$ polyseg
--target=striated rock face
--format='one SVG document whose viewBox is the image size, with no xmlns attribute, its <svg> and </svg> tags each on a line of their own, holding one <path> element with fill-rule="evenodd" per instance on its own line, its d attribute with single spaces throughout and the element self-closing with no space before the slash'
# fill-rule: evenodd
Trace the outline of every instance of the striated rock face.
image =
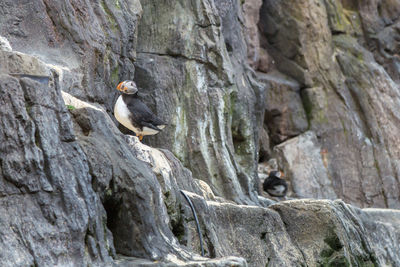
<svg viewBox="0 0 400 267">
<path fill-rule="evenodd" d="M 104 224 L 106 213 L 91 185 L 92 178 L 89 171 L 88 159 L 76 139 L 72 126 L 69 114 L 61 97 L 61 91 L 56 78 L 52 87 L 28 78 L 16 78 L 2 73 L 0 77 L 1 125 L 0 171 L 1 169 L 0 188 L 2 218 L 0 224 L 1 239 L 0 246 L 0 261 L 2 266 L 39 266 L 104 264 L 111 263 L 114 252 L 112 236 Z M 18 70 L 37 71 L 36 74 L 49 74 L 44 63 L 33 57 L 18 53 L 0 51 L 2 72 L 14 72 Z"/>
<path fill-rule="evenodd" d="M 397 252 L 399 248 L 399 242 L 392 243 L 393 238 L 398 241 L 399 236 L 399 232 L 386 223 L 389 221 L 394 223 L 398 222 L 400 214 L 398 210 L 374 210 L 369 209 L 361 210 L 345 204 L 340 201 L 302 200 L 294 201 L 283 202 L 270 207 L 279 213 L 286 226 L 286 229 L 292 241 L 301 249 L 303 257 L 303 264 L 310 266 L 344 266 L 348 265 L 355 266 L 397 266 L 399 261 L 399 256 Z"/>
<path fill-rule="evenodd" d="M 110 111 L 117 95 L 114 86 L 121 78 L 130 78 L 133 74 L 134 69 L 133 64 L 136 54 L 135 44 L 136 36 L 136 26 L 142 10 L 139 0 L 120 0 L 116 1 L 104 0 L 95 2 L 80 0 L 54 1 L 42 0 L 37 1 L 13 0 L 5 0 L 0 3 L 0 34 L 8 39 L 15 50 L 35 55 L 49 64 L 55 65 L 60 73 L 62 90 L 80 98 L 101 103 Z"/>
<path fill-rule="evenodd" d="M 394 29 L 399 26 L 395 19 L 399 14 L 399 1 L 382 2 L 378 1 L 301 1 L 293 2 L 269 0 L 264 2 L 260 14 L 260 31 L 267 41 L 263 45 L 275 59 L 277 69 L 297 81 L 300 85 L 301 102 L 308 120 L 308 130 L 312 130 L 317 136 L 317 144 L 324 153 L 324 159 L 317 168 L 323 170 L 329 178 L 336 195 L 344 200 L 362 207 L 400 207 L 400 193 L 399 188 L 400 174 L 399 170 L 400 148 L 397 137 L 400 131 L 398 122 L 399 116 L 398 112 L 400 104 L 398 81 L 399 68 L 397 64 L 398 42 L 394 40 L 398 34 Z M 284 118 L 285 123 L 267 121 L 272 133 L 274 129 L 288 132 L 294 129 L 290 119 Z M 284 166 L 291 172 L 295 172 L 299 165 L 295 163 Z M 284 91 L 272 93 L 276 98 L 284 96 Z M 288 106 L 299 103 L 298 98 L 293 98 Z M 296 128 L 303 133 L 305 128 Z M 299 113 L 291 111 L 292 116 Z M 276 144 L 283 141 L 275 139 Z M 270 111 L 265 115 L 274 115 Z M 306 182 L 300 179 L 298 183 Z"/>
<path fill-rule="evenodd" d="M 197 266 L 400 266 L 400 213 L 396 210 L 357 208 L 335 198 L 363 207 L 399 207 L 399 201 L 398 84 L 398 15 L 400 8 L 396 1 L 286 1 L 170 0 L 160 1 L 118 0 L 15 1 L 8 0 L 0 2 L 0 211 L 0 266 Z M 133 79 L 138 83 L 142 100 L 169 124 L 164 132 L 140 142 L 135 136 L 122 134 L 112 115 L 112 107 L 117 96 L 116 84 L 123 79 Z M 290 197 L 327 198 L 332 200 L 294 200 L 278 202 L 260 196 L 257 163 L 260 157 L 269 164 L 261 164 L 263 171 L 276 164 L 285 171 L 291 187 Z M 202 236 L 198 235 L 193 213 L 182 192 L 188 195 L 195 207 Z M 200 257 L 202 244 L 206 253 Z"/>
<path fill-rule="evenodd" d="M 139 88 L 144 91 L 144 98 L 161 117 L 171 123 L 163 134 L 150 138 L 149 143 L 172 151 L 193 173 L 194 177 L 206 181 L 217 195 L 243 203 L 248 203 L 250 199 L 256 201 L 257 184 L 256 169 L 258 132 L 253 130 L 260 127 L 259 120 L 263 113 L 263 86 L 258 84 L 246 63 L 246 56 L 245 44 L 237 18 L 238 5 L 230 1 L 144 1 L 143 6 L 143 16 L 139 25 L 135 79 Z"/>
<path fill-rule="evenodd" d="M 119 149 L 124 148 L 124 152 L 118 151 L 107 161 L 114 165 L 111 169 L 116 171 L 123 166 L 120 162 L 134 155 L 142 161 L 133 158 L 128 161 L 132 164 L 140 164 L 125 173 L 134 173 L 135 168 L 142 173 L 132 179 L 132 175 L 118 178 L 118 174 L 113 175 L 112 185 L 105 193 L 106 202 L 105 206 L 109 216 L 107 224 L 113 232 L 115 248 L 125 255 L 171 261 L 167 266 L 178 264 L 185 266 L 263 266 L 267 264 L 274 266 L 297 266 L 305 263 L 311 266 L 322 264 L 343 264 L 350 263 L 354 265 L 398 263 L 396 251 L 400 246 L 397 235 L 400 212 L 388 210 L 361 210 L 347 205 L 340 201 L 322 201 L 304 200 L 284 202 L 266 208 L 255 206 L 237 205 L 214 195 L 209 186 L 202 181 L 193 179 L 191 174 L 169 151 L 155 149 L 140 143 L 136 137 L 125 137 L 115 132 L 115 140 L 120 139 Z M 110 141 L 108 130 L 118 131 L 101 108 L 86 104 L 63 94 L 67 103 L 76 107 L 72 112 L 75 119 L 77 132 L 82 125 L 90 125 L 89 135 L 80 138 L 87 154 L 92 154 L 92 164 L 96 161 L 95 157 L 102 162 L 98 152 L 88 152 L 89 147 L 100 149 Z M 205 261 L 191 251 L 200 253 L 200 244 L 192 214 L 187 203 L 179 192 L 183 188 L 195 205 L 204 241 L 205 255 L 219 260 Z M 121 266 L 135 266 L 135 264 L 151 264 L 151 262 L 127 257 L 122 257 L 115 262 Z M 110 123 L 109 127 L 95 125 L 102 121 Z M 223 258 L 229 255 L 243 258 Z M 146 180 L 139 178 L 146 173 Z M 372 229 L 379 229 L 381 236 Z M 164 205 L 159 205 L 162 198 Z M 384 253 L 380 250 L 386 246 Z M 106 133 L 100 129 L 107 129 Z"/>
</svg>

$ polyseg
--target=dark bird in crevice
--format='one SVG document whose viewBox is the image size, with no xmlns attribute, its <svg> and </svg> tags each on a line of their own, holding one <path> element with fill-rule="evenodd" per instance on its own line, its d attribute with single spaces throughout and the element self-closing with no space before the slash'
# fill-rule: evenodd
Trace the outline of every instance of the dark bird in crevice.
<svg viewBox="0 0 400 267">
<path fill-rule="evenodd" d="M 282 180 L 281 176 L 283 177 L 283 173 L 279 171 L 271 171 L 268 176 L 264 181 L 263 186 L 263 190 L 266 191 L 269 195 L 277 197 L 285 197 L 288 189 L 288 185 L 287 182 L 283 179 Z"/>
<path fill-rule="evenodd" d="M 117 100 L 114 109 L 114 115 L 118 122 L 127 128 L 133 131 L 139 138 L 141 141 L 144 135 L 154 135 L 158 133 L 168 124 L 159 118 L 148 108 L 146 104 L 141 101 L 137 94 L 138 90 L 135 82 L 127 80 L 128 81 L 120 82 L 116 89 L 123 93 L 121 94 Z"/>
</svg>

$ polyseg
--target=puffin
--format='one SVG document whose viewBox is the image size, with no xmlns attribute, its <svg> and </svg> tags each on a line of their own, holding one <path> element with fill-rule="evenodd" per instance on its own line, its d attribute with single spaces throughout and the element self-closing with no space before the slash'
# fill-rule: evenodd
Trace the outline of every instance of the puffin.
<svg viewBox="0 0 400 267">
<path fill-rule="evenodd" d="M 265 191 L 272 196 L 279 197 L 283 197 L 286 195 L 288 188 L 287 182 L 279 177 L 283 176 L 283 172 L 278 171 L 271 171 L 268 176 L 264 181 L 263 186 L 263 190 Z"/>
<path fill-rule="evenodd" d="M 154 135 L 160 132 L 167 124 L 153 113 L 146 104 L 142 102 L 138 96 L 138 90 L 135 82 L 130 80 L 126 80 L 118 84 L 117 88 L 122 94 L 118 98 L 114 107 L 114 115 L 118 122 L 135 133 L 139 138 L 140 142 L 145 135 Z"/>
</svg>

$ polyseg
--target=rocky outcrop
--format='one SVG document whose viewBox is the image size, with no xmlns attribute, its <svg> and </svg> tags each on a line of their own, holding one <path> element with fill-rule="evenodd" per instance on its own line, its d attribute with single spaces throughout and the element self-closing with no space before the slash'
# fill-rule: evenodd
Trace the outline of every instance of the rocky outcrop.
<svg viewBox="0 0 400 267">
<path fill-rule="evenodd" d="M 134 69 L 133 62 L 136 56 L 136 27 L 142 11 L 139 0 L 122 0 L 114 1 L 106 0 L 91 2 L 82 0 L 52 1 L 44 0 L 28 2 L 23 0 L 6 0 L 0 3 L 0 34 L 10 41 L 14 50 L 35 55 L 42 60 L 58 69 L 61 76 L 60 85 L 63 90 L 77 97 L 104 105 L 108 110 L 112 110 L 117 94 L 113 89 L 120 79 L 132 78 Z"/>
<path fill-rule="evenodd" d="M 277 158 L 282 164 L 283 170 L 291 184 L 293 195 L 294 197 L 303 198 L 311 197 L 318 199 L 336 199 L 337 197 L 326 169 L 327 161 L 326 152 L 319 147 L 315 132 L 309 131 L 274 147 L 274 151 Z"/>
<path fill-rule="evenodd" d="M 259 74 L 260 80 L 269 85 L 266 97 L 266 106 L 264 123 L 269 130 L 270 143 L 275 144 L 279 144 L 288 139 L 299 135 L 308 129 L 308 123 L 306 113 L 304 109 L 300 95 L 300 87 L 299 83 L 277 72 L 272 72 L 269 74 Z"/>
<path fill-rule="evenodd" d="M 3 266 L 16 266 L 37 265 L 46 266 L 76 264 L 108 265 L 112 263 L 116 251 L 125 255 L 168 261 L 176 264 L 186 262 L 188 267 L 194 264 L 201 266 L 247 266 L 244 258 L 228 257 L 208 261 L 182 247 L 174 235 L 177 222 L 169 222 L 169 218 L 176 219 L 166 212 L 182 206 L 178 188 L 202 194 L 201 182 L 194 183 L 189 172 L 170 154 L 141 145 L 135 137 L 126 137 L 120 133 L 103 107 L 98 104 L 84 102 L 60 90 L 56 72 L 38 59 L 18 52 L 0 52 L 3 59 L 2 72 L 14 73 L 14 69 L 37 71 L 28 77 L 16 78 L 3 74 L 1 78 L 1 90 L 2 102 L 9 105 L 1 109 L 3 125 L 1 158 L 3 214 L 13 214 L 2 221 L 1 230 L 6 239 L 1 242 L 2 251 L 0 259 Z M 128 266 L 133 259 L 116 260 L 120 266 Z M 153 166 L 153 170 L 142 161 L 146 160 L 158 166 Z M 156 175 L 164 174 L 164 181 L 158 181 Z M 37 78 L 46 79 L 45 83 L 37 82 Z M 182 178 L 178 183 L 174 177 Z"/>
<path fill-rule="evenodd" d="M 62 99 L 58 81 L 53 75 L 51 80 L 52 86 L 48 86 L 49 78 L 43 83 L 34 80 L 42 76 L 24 77 L 13 77 L 5 73 L 20 71 L 33 74 L 50 75 L 49 70 L 44 63 L 33 57 L 21 53 L 0 51 L 1 65 L 0 87 L 1 115 L 1 131 L 0 168 L 1 172 L 0 187 L 1 211 L 3 215 L 0 225 L 2 239 L 0 243 L 1 250 L 0 261 L 2 266 L 37 266 L 105 264 L 111 263 L 114 252 L 111 232 L 104 225 L 106 213 L 98 197 L 91 186 L 91 178 L 87 157 L 77 141 L 72 126 L 69 113 Z"/>
<path fill-rule="evenodd" d="M 256 82 L 251 71 L 245 64 L 247 56 L 240 26 L 237 20 L 238 6 L 231 1 L 202 1 L 195 2 L 180 1 L 143 2 L 143 16 L 139 26 L 135 79 L 139 87 L 145 92 L 143 96 L 164 119 L 171 123 L 163 134 L 150 139 L 149 144 L 171 150 L 193 173 L 194 177 L 206 181 L 217 195 L 242 203 L 249 203 L 249 200 L 257 201 L 256 193 L 258 189 L 256 175 L 257 144 L 258 136 L 259 119 L 262 115 L 263 87 Z"/>
<path fill-rule="evenodd" d="M 263 1 L 259 19 L 250 15 L 257 11 L 251 2 L 220 0 L 167 1 L 109 0 L 91 2 L 78 0 L 29 2 L 5 0 L 0 3 L 0 44 L 0 196 L 2 216 L 0 223 L 0 266 L 64 266 L 68 265 L 119 266 L 290 266 L 309 265 L 398 266 L 400 245 L 399 212 L 395 210 L 357 208 L 338 200 L 295 200 L 276 202 L 260 196 L 257 172 L 258 150 L 269 165 L 261 165 L 264 172 L 278 163 L 289 177 L 291 197 L 340 198 L 359 206 L 394 207 L 399 205 L 397 119 L 398 98 L 396 57 L 397 3 L 380 4 L 377 12 L 370 11 L 379 3 L 372 1 L 360 6 L 354 1 Z M 111 109 L 117 95 L 115 85 L 122 79 L 135 79 L 140 89 L 140 97 L 161 117 L 171 123 L 162 133 L 139 142 L 135 136 L 121 134 L 113 118 Z M 182 192 L 189 196 L 197 213 L 202 239 L 198 236 L 194 215 Z M 265 73 L 256 73 L 249 65 Z M 206 253 L 200 257 L 202 244 Z"/>
<path fill-rule="evenodd" d="M 400 217 L 399 210 L 375 210 L 367 209 L 363 210 L 347 205 L 341 201 L 301 200 L 292 201 L 284 202 L 271 206 L 271 208 L 279 213 L 286 227 L 286 229 L 293 243 L 302 251 L 303 259 L 303 264 L 310 266 L 398 266 L 399 262 L 399 256 L 397 252 L 399 248 L 399 243 L 391 240 L 399 240 L 399 234 L 398 229 L 394 229 L 392 224 L 387 222 L 397 223 Z"/>
<path fill-rule="evenodd" d="M 399 180 L 399 146 L 397 137 L 400 130 L 398 125 L 399 89 L 396 83 L 399 70 L 395 63 L 397 41 L 393 40 L 400 8 L 398 2 L 382 3 L 378 1 L 308 1 L 288 2 L 286 1 L 264 1 L 260 14 L 260 32 L 268 41 L 262 44 L 275 59 L 277 69 L 297 81 L 300 85 L 301 102 L 308 121 L 308 129 L 297 128 L 301 133 L 311 129 L 317 136 L 316 145 L 322 148 L 324 160 L 319 163 L 317 167 L 327 174 L 321 177 L 329 177 L 336 195 L 344 200 L 362 207 L 385 207 L 398 208 L 400 204 Z M 271 130 L 283 128 L 288 132 L 294 128 L 289 118 L 284 118 L 285 123 L 276 123 L 268 125 Z M 293 173 L 299 167 L 297 163 L 286 165 L 286 169 Z M 284 95 L 282 91 L 275 90 L 275 99 Z M 293 99 L 288 106 L 299 103 L 298 97 Z M 268 111 L 265 116 L 273 116 L 273 112 Z M 304 179 L 296 183 L 305 183 Z M 285 140 L 274 140 L 278 143 Z"/>
<path fill-rule="evenodd" d="M 112 185 L 106 194 L 106 211 L 112 209 L 108 224 L 113 233 L 117 251 L 126 251 L 122 254 L 140 257 L 166 260 L 171 262 L 165 266 L 174 266 L 186 262 L 184 266 L 256 266 L 263 265 L 280 266 L 297 266 L 305 263 L 311 266 L 322 264 L 343 264 L 350 263 L 356 266 L 394 264 L 398 261 L 396 251 L 400 245 L 397 236 L 398 229 L 397 222 L 400 218 L 400 212 L 388 210 L 361 210 L 345 204 L 340 201 L 323 201 L 303 200 L 283 202 L 273 205 L 268 208 L 235 204 L 214 195 L 210 187 L 204 181 L 193 179 L 191 174 L 169 151 L 155 149 L 140 143 L 136 137 L 120 135 L 104 110 L 77 100 L 64 94 L 65 103 L 77 107 L 72 112 L 79 133 L 79 125 L 92 125 L 86 138 L 77 134 L 94 166 L 100 166 L 100 162 L 110 162 L 114 166 L 105 168 L 114 170 L 118 173 L 122 161 L 128 159 L 132 164 L 136 161 L 151 172 L 143 171 L 132 179 L 128 176 L 117 178 L 118 174 L 110 176 Z M 192 213 L 187 203 L 179 193 L 182 188 L 195 205 L 204 241 L 205 255 L 219 260 L 206 261 L 190 251 L 200 253 L 200 243 Z M 113 129 L 115 138 L 120 140 L 119 148 L 128 148 L 124 152 L 118 151 L 106 160 L 102 160 L 98 151 L 88 151 L 89 147 L 104 147 L 110 141 L 108 129 Z M 121 257 L 115 262 L 122 266 L 133 266 L 146 263 L 146 261 L 128 257 Z M 130 233 L 137 227 L 144 227 L 139 232 L 146 232 L 146 236 Z M 120 248 L 121 244 L 136 244 L 135 249 Z M 109 126 L 93 126 L 108 121 Z M 139 177 L 147 172 L 146 181 Z M 141 168 L 136 165 L 128 173 Z M 223 258 L 229 255 L 243 258 Z M 126 182 L 130 180 L 134 183 L 131 187 Z M 371 229 L 379 229 L 381 235 Z M 385 254 L 380 250 L 385 246 Z M 129 154 L 137 157 L 131 159 Z M 121 194 L 127 198 L 120 199 Z M 136 193 L 142 196 L 135 198 Z M 152 242 L 158 236 L 157 242 Z M 146 224 L 140 222 L 145 219 Z"/>
</svg>

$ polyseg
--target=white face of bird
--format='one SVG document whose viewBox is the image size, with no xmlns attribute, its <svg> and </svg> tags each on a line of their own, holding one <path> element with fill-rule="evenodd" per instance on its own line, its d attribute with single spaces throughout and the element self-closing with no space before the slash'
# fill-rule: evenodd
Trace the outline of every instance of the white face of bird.
<svg viewBox="0 0 400 267">
<path fill-rule="evenodd" d="M 128 80 L 127 80 L 118 84 L 117 89 L 118 90 L 126 94 L 134 94 L 138 92 L 138 90 L 136 86 L 135 82 Z"/>
</svg>

